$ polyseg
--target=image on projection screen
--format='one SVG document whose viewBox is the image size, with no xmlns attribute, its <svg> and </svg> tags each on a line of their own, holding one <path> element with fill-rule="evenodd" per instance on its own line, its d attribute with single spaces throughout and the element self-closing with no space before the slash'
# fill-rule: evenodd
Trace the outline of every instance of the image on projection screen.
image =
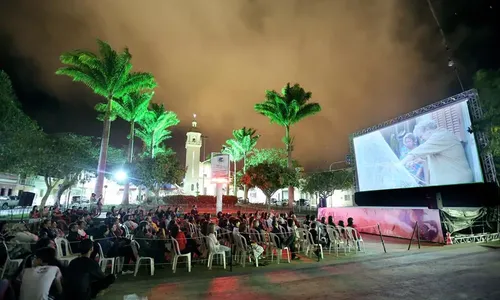
<svg viewBox="0 0 500 300">
<path fill-rule="evenodd" d="M 421 115 L 357 137 L 353 137 L 359 191 L 367 191 L 456 184 L 483 182 L 482 171 L 474 135 L 468 132 L 471 122 L 467 102 L 463 102 L 452 104 L 426 114 Z"/>
</svg>

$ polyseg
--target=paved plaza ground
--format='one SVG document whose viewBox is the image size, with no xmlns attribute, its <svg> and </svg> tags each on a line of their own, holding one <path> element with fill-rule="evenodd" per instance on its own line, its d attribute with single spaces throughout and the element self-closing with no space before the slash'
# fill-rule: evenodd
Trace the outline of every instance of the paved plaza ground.
<svg viewBox="0 0 500 300">
<path fill-rule="evenodd" d="M 283 262 L 279 265 L 273 263 L 260 268 L 235 266 L 232 272 L 216 265 L 210 272 L 204 265 L 194 265 L 192 272 L 188 273 L 182 264 L 174 275 L 168 266 L 162 270 L 157 270 L 155 276 L 148 276 L 146 268 L 141 268 L 140 274 L 136 278 L 131 275 L 120 276 L 115 284 L 103 295 L 97 299 L 122 300 L 124 295 L 135 294 L 148 297 L 148 300 L 179 299 L 229 299 L 246 300 L 285 299 L 289 300 L 324 299 L 368 299 L 372 300 L 387 299 L 434 299 L 438 300 L 473 299 L 500 299 L 500 289 L 498 285 L 500 281 L 500 249 L 493 247 L 484 247 L 476 244 L 447 246 L 425 245 L 419 250 L 414 243 L 411 250 L 407 252 L 408 242 L 394 239 L 386 239 L 388 253 L 384 254 L 378 238 L 367 236 L 367 253 L 330 255 L 320 262 L 303 257 L 300 261 L 294 261 L 290 264 Z"/>
</svg>

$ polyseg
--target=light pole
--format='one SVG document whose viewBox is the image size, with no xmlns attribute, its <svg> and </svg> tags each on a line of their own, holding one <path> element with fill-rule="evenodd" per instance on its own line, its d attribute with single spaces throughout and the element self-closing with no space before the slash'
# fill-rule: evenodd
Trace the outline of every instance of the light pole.
<svg viewBox="0 0 500 300">
<path fill-rule="evenodd" d="M 202 140 L 203 154 L 202 167 L 203 171 L 202 169 L 202 190 L 203 194 L 205 194 L 205 181 L 206 173 L 205 175 L 206 169 L 205 167 L 206 163 L 206 154 L 205 150 L 206 145 L 206 141 L 208 138 L 208 136 L 203 135 L 201 136 Z"/>
</svg>

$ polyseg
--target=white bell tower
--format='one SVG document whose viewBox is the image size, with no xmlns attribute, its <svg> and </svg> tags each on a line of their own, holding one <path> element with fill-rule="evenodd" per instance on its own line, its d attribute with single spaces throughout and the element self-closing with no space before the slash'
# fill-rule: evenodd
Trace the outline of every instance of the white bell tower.
<svg viewBox="0 0 500 300">
<path fill-rule="evenodd" d="M 202 188 L 200 181 L 200 151 L 202 144 L 202 135 L 199 131 L 197 127 L 196 114 L 192 114 L 194 118 L 192 122 L 192 126 L 190 130 L 186 135 L 187 136 L 186 143 L 186 172 L 184 180 L 184 193 L 188 195 L 195 195 L 198 193 L 202 193 Z"/>
</svg>

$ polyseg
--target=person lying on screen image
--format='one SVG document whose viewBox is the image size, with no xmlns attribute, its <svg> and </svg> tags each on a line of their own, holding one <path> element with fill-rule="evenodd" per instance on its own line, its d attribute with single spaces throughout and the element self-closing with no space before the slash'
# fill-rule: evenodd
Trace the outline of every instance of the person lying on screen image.
<svg viewBox="0 0 500 300">
<path fill-rule="evenodd" d="M 416 179 L 419 185 L 424 185 L 428 183 L 425 180 L 424 173 L 424 169 L 425 161 L 419 158 L 415 158 L 410 162 L 404 165 L 407 169 Z M 417 139 L 413 133 L 407 133 L 403 138 L 403 146 L 401 150 L 401 155 L 400 159 L 404 159 L 408 154 L 411 151 L 417 147 L 418 145 Z"/>
<path fill-rule="evenodd" d="M 414 135 L 420 139 L 421 144 L 409 152 L 406 157 L 400 161 L 406 166 L 419 163 L 426 162 L 428 167 L 428 185 L 441 185 L 467 183 L 473 182 L 473 175 L 465 154 L 464 148 L 458 138 L 451 132 L 443 128 L 439 128 L 434 120 L 426 120 L 417 123 L 414 129 Z"/>
</svg>

